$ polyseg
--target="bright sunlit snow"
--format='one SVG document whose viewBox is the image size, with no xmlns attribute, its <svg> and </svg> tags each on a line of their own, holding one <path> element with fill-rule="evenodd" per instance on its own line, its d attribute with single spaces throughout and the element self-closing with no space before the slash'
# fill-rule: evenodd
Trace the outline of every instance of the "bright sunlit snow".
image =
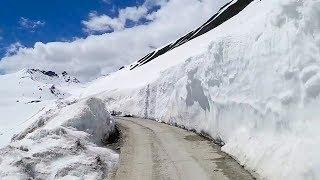
<svg viewBox="0 0 320 180">
<path fill-rule="evenodd" d="M 320 179 L 320 135 L 319 131 L 320 101 L 320 2 L 316 0 L 301 1 L 289 0 L 278 1 L 274 0 L 255 0 L 239 14 L 215 29 L 172 50 L 135 69 L 130 70 L 130 65 L 107 76 L 101 77 L 84 85 L 78 83 L 76 79 L 59 74 L 59 77 L 49 77 L 38 71 L 31 73 L 27 70 L 0 76 L 0 83 L 7 85 L 0 87 L 1 102 L 0 139 L 0 177 L 11 177 L 23 178 L 29 176 L 28 172 L 20 171 L 27 165 L 34 166 L 33 176 L 37 178 L 67 177 L 106 178 L 117 162 L 118 154 L 101 146 L 101 140 L 114 131 L 114 121 L 106 110 L 113 110 L 128 114 L 163 122 L 207 134 L 221 144 L 223 150 L 234 158 L 258 179 L 290 179 L 294 180 L 307 179 Z M 67 172 L 66 167 L 71 167 Z"/>
<path fill-rule="evenodd" d="M 320 5 L 318 1 L 287 1 L 255 1 L 251 4 L 238 15 L 216 29 L 169 52 L 138 68 L 131 71 L 127 68 L 91 83 L 85 91 L 86 95 L 102 92 L 99 97 L 105 99 L 109 109 L 182 126 L 209 134 L 224 145 L 222 149 L 233 156 L 250 171 L 258 177 L 270 179 L 320 179 L 320 157 L 318 153 L 320 149 L 319 119 L 320 69 L 319 59 L 320 55 Z"/>
<path fill-rule="evenodd" d="M 75 91 L 81 87 L 80 83 L 75 79 L 74 79 L 67 74 L 58 76 L 53 74 L 46 75 L 38 70 L 25 70 L 25 69 L 16 73 L 3 75 L 0 76 L 0 94 L 1 98 L 0 105 L 0 112 L 1 116 L 0 121 L 0 148 L 9 143 L 12 136 L 30 125 L 36 118 L 61 99 L 68 97 L 72 93 L 76 93 Z"/>
</svg>

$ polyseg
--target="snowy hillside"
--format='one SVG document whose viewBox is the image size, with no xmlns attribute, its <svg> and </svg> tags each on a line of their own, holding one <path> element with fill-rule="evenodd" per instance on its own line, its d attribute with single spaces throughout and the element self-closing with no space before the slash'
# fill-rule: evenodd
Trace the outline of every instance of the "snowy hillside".
<svg viewBox="0 0 320 180">
<path fill-rule="evenodd" d="M 114 133 L 115 123 L 106 108 L 104 102 L 96 98 L 86 98 L 82 99 L 74 98 L 82 90 L 83 86 L 76 78 L 70 76 L 65 72 L 58 74 L 52 71 L 44 71 L 36 69 L 20 70 L 19 72 L 0 76 L 0 84 L 5 85 L 0 87 L 0 93 L 1 97 L 0 106 L 0 179 L 59 179 L 63 178 L 74 179 L 78 178 L 93 179 L 105 179 L 114 168 L 118 160 L 118 154 L 104 147 L 103 143 L 108 140 L 109 134 Z"/>
<path fill-rule="evenodd" d="M 81 89 L 81 85 L 77 79 L 73 77 L 71 77 L 65 72 L 59 75 L 51 71 L 43 71 L 35 69 L 30 69 L 28 70 L 22 70 L 16 73 L 3 75 L 0 76 L 0 94 L 1 98 L 0 105 L 0 112 L 1 116 L 0 121 L 0 147 L 2 147 L 9 142 L 13 134 L 17 133 L 27 127 L 32 121 L 35 118 L 52 106 L 60 99 L 66 98 L 72 94 Z"/>
<path fill-rule="evenodd" d="M 81 100 L 77 102 L 60 104 L 59 108 L 54 108 L 48 111 L 35 120 L 30 126 L 18 134 L 14 136 L 12 143 L 10 145 L 0 149 L 0 179 L 76 179 L 80 178 L 89 179 L 105 179 L 113 169 L 118 159 L 118 154 L 106 148 L 101 147 L 101 140 L 107 140 L 108 136 L 114 129 L 114 121 L 106 110 L 105 105 L 100 99 L 94 98 L 90 98 Z"/>
<path fill-rule="evenodd" d="M 175 48 L 180 46 L 191 40 L 200 36 L 217 27 L 234 16 L 236 15 L 243 10 L 246 6 L 250 4 L 253 0 L 243 0 L 239 1 L 231 1 L 226 4 L 214 15 L 206 22 L 203 25 L 196 29 L 190 32 L 184 36 L 173 42 L 148 54 L 144 57 L 136 62 L 130 65 L 131 70 L 135 68 L 143 65 L 164 54 L 170 51 Z"/>
<path fill-rule="evenodd" d="M 118 160 L 118 155 L 108 149 L 101 147 L 101 140 L 105 140 L 114 129 L 114 121 L 106 110 L 113 110 L 159 121 L 193 130 L 210 136 L 218 143 L 222 145 L 222 150 L 229 154 L 259 179 L 269 179 L 273 180 L 284 179 L 296 180 L 305 179 L 320 179 L 320 134 L 318 128 L 320 124 L 320 2 L 316 0 L 297 1 L 293 0 L 234 0 L 222 8 L 215 16 L 202 26 L 176 41 L 151 53 L 125 68 L 89 83 L 84 87 L 75 79 L 64 72 L 60 74 L 50 71 L 31 69 L 0 76 L 0 96 L 0 178 L 72 178 L 81 177 L 97 179 L 106 178 Z"/>
<path fill-rule="evenodd" d="M 320 155 L 320 135 L 318 130 L 320 113 L 319 109 L 320 101 L 320 2 L 315 0 L 301 1 L 288 0 L 278 1 L 273 0 L 267 1 L 255 0 L 237 15 L 215 29 L 168 52 L 139 67 L 130 70 L 129 66 L 107 77 L 103 77 L 89 84 L 81 96 L 89 96 L 95 94 L 105 100 L 109 109 L 131 114 L 185 127 L 209 135 L 225 146 L 221 148 L 231 155 L 259 178 L 274 179 L 320 179 Z"/>
<path fill-rule="evenodd" d="M 20 70 L 19 72 L 0 76 L 0 83 L 4 85 L 0 87 L 0 93 L 1 97 L 0 106 L 0 179 L 52 179 L 69 178 L 73 179 L 81 177 L 92 179 L 102 179 L 107 178 L 118 160 L 118 154 L 106 148 L 101 147 L 103 142 L 108 139 L 109 134 L 113 132 L 115 127 L 114 121 L 105 108 L 105 104 L 100 99 L 94 98 L 76 99 L 72 97 L 77 95 L 83 87 L 76 78 L 70 76 L 65 72 L 58 74 L 52 71 L 44 71 L 36 69 Z"/>
</svg>

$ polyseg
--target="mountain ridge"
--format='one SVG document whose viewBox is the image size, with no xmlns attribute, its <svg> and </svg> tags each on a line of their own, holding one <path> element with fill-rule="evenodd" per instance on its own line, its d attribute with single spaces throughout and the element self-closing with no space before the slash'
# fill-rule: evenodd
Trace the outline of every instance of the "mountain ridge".
<svg viewBox="0 0 320 180">
<path fill-rule="evenodd" d="M 232 0 L 220 8 L 218 12 L 215 14 L 207 21 L 201 26 L 194 30 L 183 36 L 177 40 L 164 46 L 164 47 L 158 49 L 148 54 L 134 63 L 130 65 L 130 70 L 132 70 L 147 63 L 160 56 L 175 48 L 180 46 L 191 40 L 196 38 L 212 30 L 228 20 L 236 15 L 240 12 L 252 2 L 254 0 Z"/>
</svg>

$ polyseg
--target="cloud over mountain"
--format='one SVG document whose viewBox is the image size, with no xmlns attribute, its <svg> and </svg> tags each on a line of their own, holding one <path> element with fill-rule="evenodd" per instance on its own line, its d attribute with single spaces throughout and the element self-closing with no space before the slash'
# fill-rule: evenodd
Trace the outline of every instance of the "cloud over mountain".
<svg viewBox="0 0 320 180">
<path fill-rule="evenodd" d="M 82 22 L 89 31 L 98 31 L 103 32 L 109 29 L 115 31 L 99 35 L 90 35 L 86 38 L 82 39 L 77 39 L 71 42 L 54 42 L 46 43 L 38 42 L 31 48 L 18 47 L 15 51 L 14 55 L 4 57 L 0 62 L 0 71 L 7 72 L 13 72 L 23 68 L 37 68 L 46 70 L 63 71 L 65 70 L 85 81 L 104 75 L 116 70 L 120 67 L 136 60 L 155 48 L 163 45 L 180 37 L 203 23 L 210 17 L 223 5 L 228 1 L 226 0 L 204 0 L 200 1 L 196 0 L 189 0 L 187 4 L 185 0 L 160 1 L 148 0 L 139 7 L 129 7 L 119 10 L 118 16 L 113 18 L 106 15 L 99 15 L 92 13 L 89 15 L 89 19 Z M 149 22 L 130 27 L 125 27 L 126 20 L 137 21 L 142 18 L 146 18 Z M 148 11 L 156 5 L 160 7 L 155 11 Z M 181 21 L 184 23 L 176 23 Z"/>
</svg>

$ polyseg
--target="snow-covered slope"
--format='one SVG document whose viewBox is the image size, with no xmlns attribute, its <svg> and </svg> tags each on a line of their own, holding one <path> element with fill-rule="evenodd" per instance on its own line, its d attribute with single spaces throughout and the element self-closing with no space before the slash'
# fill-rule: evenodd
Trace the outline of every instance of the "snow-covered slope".
<svg viewBox="0 0 320 180">
<path fill-rule="evenodd" d="M 115 127 L 115 123 L 106 109 L 105 104 L 101 99 L 95 98 L 75 98 L 83 87 L 76 78 L 71 77 L 65 72 L 59 75 L 51 71 L 43 71 L 36 69 L 29 69 L 10 74 L 0 76 L 0 97 L 0 179 L 106 179 L 114 168 L 118 160 L 118 154 L 102 145 L 108 140 L 109 135 L 114 132 Z"/>
<path fill-rule="evenodd" d="M 9 146 L 0 149 L 0 179 L 81 179 L 105 179 L 113 169 L 118 159 L 118 154 L 106 148 L 100 147 L 101 141 L 108 139 L 108 135 L 114 130 L 114 121 L 106 110 L 105 105 L 100 99 L 94 98 L 90 98 L 81 100 L 75 103 L 61 104 L 59 108 L 52 109 L 48 111 L 40 117 L 27 128 L 15 136 Z"/>
<path fill-rule="evenodd" d="M 77 79 L 69 76 L 66 72 L 59 75 L 51 71 L 42 71 L 35 69 L 30 69 L 28 70 L 22 70 L 16 73 L 3 75 L 0 76 L 0 117 L 0 147 L 2 147 L 9 142 L 13 134 L 17 133 L 28 126 L 32 120 L 38 116 L 48 108 L 58 102 L 59 99 L 67 98 L 82 86 Z"/>
<path fill-rule="evenodd" d="M 133 70 L 128 67 L 110 75 L 99 79 L 91 83 L 81 96 L 87 96 L 95 94 L 99 97 L 104 99 L 110 109 L 175 124 L 204 133 L 208 134 L 224 145 L 222 149 L 233 156 L 242 164 L 259 178 L 276 179 L 320 179 L 320 134 L 318 130 L 320 123 L 320 98 L 320 2 L 316 0 L 299 1 L 291 0 L 255 0 L 236 16 L 215 29 L 172 50 Z"/>
<path fill-rule="evenodd" d="M 175 48 L 180 46 L 193 39 L 200 36 L 217 27 L 234 16 L 236 15 L 243 10 L 246 6 L 250 4 L 253 0 L 232 0 L 219 9 L 219 11 L 214 15 L 206 22 L 201 26 L 185 35 L 177 40 L 164 46 L 164 47 L 158 49 L 148 54 L 136 62 L 130 65 L 130 70 L 136 68 L 145 64 L 170 51 Z"/>
</svg>

